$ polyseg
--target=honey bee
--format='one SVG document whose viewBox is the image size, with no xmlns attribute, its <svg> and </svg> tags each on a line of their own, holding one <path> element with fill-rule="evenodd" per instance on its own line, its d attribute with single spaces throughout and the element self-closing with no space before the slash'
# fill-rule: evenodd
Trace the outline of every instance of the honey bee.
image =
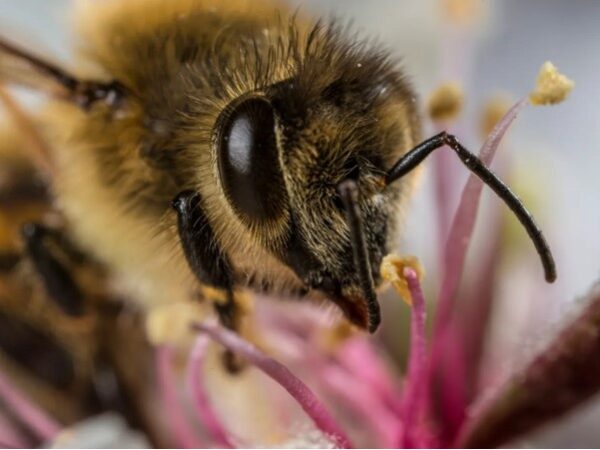
<svg viewBox="0 0 600 450">
<path fill-rule="evenodd" d="M 108 1 L 80 3 L 76 12 L 78 35 L 75 66 L 70 71 L 4 38 L 0 42 L 0 78 L 5 84 L 25 86 L 47 95 L 47 102 L 29 119 L 33 135 L 40 135 L 43 149 L 28 163 L 23 156 L 33 144 L 22 136 L 5 161 L 6 182 L 0 193 L 7 245 L 0 254 L 3 272 L 0 322 L 31 337 L 42 330 L 54 339 L 36 336 L 47 346 L 56 340 L 54 366 L 88 367 L 80 378 L 90 384 L 98 359 L 75 365 L 72 354 L 112 356 L 103 360 L 120 369 L 114 350 L 97 350 L 110 331 L 80 325 L 89 317 L 118 330 L 118 315 L 109 308 L 123 310 L 122 296 L 139 306 L 143 313 L 182 299 L 198 302 L 209 315 L 214 307 L 224 325 L 237 330 L 241 319 L 235 293 L 246 288 L 277 294 L 287 293 L 337 305 L 350 322 L 373 333 L 381 321 L 376 289 L 381 283 L 379 264 L 395 246 L 406 204 L 414 187 L 414 170 L 432 151 L 447 146 L 507 203 L 527 230 L 541 257 L 549 282 L 555 278 L 554 264 L 545 238 L 521 202 L 497 177 L 451 135 L 443 133 L 423 141 L 417 97 L 406 76 L 388 51 L 359 37 L 337 22 L 313 22 L 269 1 L 147 0 Z M 47 378 L 45 371 L 19 360 L 9 348 L 14 336 L 0 334 L 0 345 L 7 357 Z M 69 330 L 76 327 L 68 340 L 84 349 L 65 349 L 55 337 Z"/>
</svg>

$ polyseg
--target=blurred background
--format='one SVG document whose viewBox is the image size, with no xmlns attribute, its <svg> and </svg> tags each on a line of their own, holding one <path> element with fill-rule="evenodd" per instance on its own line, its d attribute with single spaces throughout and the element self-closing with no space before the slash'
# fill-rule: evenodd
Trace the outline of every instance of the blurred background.
<svg viewBox="0 0 600 450">
<path fill-rule="evenodd" d="M 558 0 L 534 0 L 472 1 L 473 11 L 460 23 L 449 20 L 447 11 L 439 0 L 380 0 L 373 2 L 358 0 L 289 0 L 304 12 L 321 16 L 331 14 L 351 21 L 367 36 L 378 38 L 401 59 L 422 101 L 443 81 L 458 81 L 464 90 L 465 108 L 459 120 L 450 126 L 472 150 L 477 150 L 483 140 L 479 132 L 483 104 L 500 91 L 515 101 L 532 90 L 539 67 L 548 59 L 577 84 L 565 103 L 551 107 L 527 107 L 510 131 L 499 157 L 502 175 L 524 199 L 545 232 L 557 258 L 559 278 L 554 286 L 546 286 L 532 246 L 523 232 L 513 224 L 519 259 L 504 264 L 502 284 L 499 288 L 497 321 L 503 324 L 493 331 L 497 344 L 496 357 L 530 352 L 529 348 L 541 336 L 549 334 L 576 307 L 572 304 L 598 278 L 600 247 L 600 126 L 600 50 L 600 2 L 593 0 L 570 2 Z M 61 60 L 69 61 L 70 38 L 68 22 L 69 0 L 0 0 L 0 24 L 3 36 L 14 32 L 32 46 L 38 43 Z M 438 234 L 436 230 L 433 171 L 430 163 L 427 167 L 407 218 L 406 230 L 402 238 L 401 253 L 417 255 L 426 267 L 430 300 L 436 296 Z M 542 430 L 529 444 L 537 446 L 597 446 L 599 441 L 600 402 L 596 402 L 554 428 Z M 486 221 L 501 204 L 486 192 L 478 226 L 479 233 L 470 255 L 470 268 L 477 265 L 477 246 L 485 244 Z M 466 170 L 457 169 L 457 178 L 466 179 Z M 396 337 L 395 330 L 385 331 L 391 342 Z M 455 202 L 463 182 L 450 197 Z"/>
</svg>

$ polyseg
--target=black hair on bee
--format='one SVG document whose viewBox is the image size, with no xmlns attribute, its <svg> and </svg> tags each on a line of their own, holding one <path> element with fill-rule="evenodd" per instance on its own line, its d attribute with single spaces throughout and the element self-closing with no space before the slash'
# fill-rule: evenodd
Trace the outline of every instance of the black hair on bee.
<svg viewBox="0 0 600 450">
<path fill-rule="evenodd" d="M 244 285 L 276 292 L 303 292 L 312 298 L 333 300 L 353 323 L 374 333 L 381 320 L 375 289 L 380 283 L 379 264 L 394 247 L 401 214 L 413 188 L 413 170 L 434 150 L 446 145 L 510 207 L 527 230 L 539 253 L 549 282 L 556 278 L 554 262 L 541 232 L 519 199 L 484 165 L 450 134 L 442 133 L 421 143 L 421 129 L 416 97 L 404 73 L 389 52 L 352 34 L 336 22 L 312 24 L 279 12 L 266 3 L 255 3 L 256 9 L 239 9 L 238 1 L 216 6 L 209 2 L 152 0 L 146 1 L 96 3 L 84 30 L 83 59 L 101 68 L 97 78 L 80 78 L 4 42 L 0 42 L 0 76 L 9 81 L 31 85 L 54 95 L 53 114 L 45 117 L 57 129 L 71 128 L 55 139 L 61 165 L 55 191 L 81 245 L 123 277 L 134 280 L 142 303 L 155 304 L 171 296 L 186 297 L 198 284 L 224 290 L 227 301 L 216 309 L 225 322 L 235 329 L 233 290 Z M 24 64 L 36 75 L 19 82 Z M 86 175 L 86 189 L 79 189 L 76 180 Z M 123 239 L 127 241 L 127 252 L 120 247 Z M 143 21 L 133 18 L 143 10 Z"/>
</svg>

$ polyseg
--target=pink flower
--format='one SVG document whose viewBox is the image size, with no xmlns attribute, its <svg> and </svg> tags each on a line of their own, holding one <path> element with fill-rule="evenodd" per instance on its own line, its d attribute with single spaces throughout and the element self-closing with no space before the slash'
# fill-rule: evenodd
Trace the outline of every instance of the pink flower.
<svg viewBox="0 0 600 450">
<path fill-rule="evenodd" d="M 371 340 L 364 336 L 355 336 L 332 345 L 323 345 L 323 336 L 329 325 L 321 312 L 299 305 L 277 306 L 264 301 L 258 315 L 264 340 L 293 370 L 288 369 L 236 335 L 216 325 L 199 324 L 197 328 L 201 333 L 195 352 L 206 348 L 205 334 L 248 360 L 284 387 L 298 402 L 329 445 L 347 447 L 353 443 L 359 446 L 417 448 L 442 447 L 494 447 L 506 444 L 585 401 L 600 388 L 600 367 L 597 356 L 600 352 L 600 288 L 592 289 L 587 299 L 588 306 L 547 347 L 522 369 L 516 370 L 506 382 L 487 384 L 481 377 L 482 345 L 493 299 L 485 285 L 497 270 L 496 245 L 491 245 L 480 271 L 485 277 L 475 290 L 460 299 L 457 288 L 475 221 L 482 183 L 472 176 L 467 182 L 450 232 L 445 252 L 446 265 L 432 337 L 427 340 L 425 324 L 425 301 L 418 277 L 411 268 L 404 269 L 404 275 L 412 295 L 411 339 L 407 371 L 403 379 L 393 374 Z M 228 434 L 229 422 L 213 412 L 209 395 L 189 378 L 200 416 L 213 439 L 208 445 L 231 446 L 235 441 L 244 446 L 258 444 L 241 440 Z M 480 157 L 489 164 L 508 126 L 528 101 L 524 98 L 514 106 L 499 123 L 483 146 Z M 297 446 L 309 446 L 311 442 L 300 435 L 294 442 Z M 312 389 L 299 380 L 300 374 Z M 323 440 L 317 440 L 317 445 L 324 446 Z M 194 366 L 194 373 L 199 374 L 198 366 Z M 201 360 L 196 353 L 196 365 Z M 213 401 L 219 400 L 211 393 Z"/>
<path fill-rule="evenodd" d="M 440 235 L 447 236 L 446 246 L 440 249 L 443 268 L 432 333 L 427 335 L 425 298 L 418 275 L 408 267 L 403 273 L 412 296 L 410 336 L 404 374 L 378 341 L 364 335 L 339 336 L 330 315 L 319 309 L 303 304 L 276 303 L 262 298 L 253 317 L 256 333 L 252 343 L 211 322 L 195 324 L 198 336 L 184 370 L 177 363 L 177 350 L 166 345 L 156 349 L 156 370 L 162 403 L 155 413 L 164 416 L 171 444 L 187 448 L 285 445 L 291 447 L 390 447 L 413 448 L 450 447 L 496 447 L 508 444 L 583 403 L 600 389 L 600 287 L 594 286 L 584 300 L 586 306 L 531 360 L 505 377 L 494 375 L 498 368 L 490 366 L 483 343 L 490 324 L 494 303 L 493 280 L 500 278 L 501 226 L 494 222 L 488 231 L 488 243 L 475 271 L 466 273 L 465 260 L 476 220 L 482 187 L 480 179 L 469 177 L 452 221 L 448 214 L 447 187 L 456 181 L 440 159 L 435 171 L 440 183 Z M 83 447 L 87 436 L 78 436 L 77 425 L 60 434 L 63 427 L 10 385 L 0 372 L 0 396 L 23 426 L 39 440 L 52 441 L 77 438 Z M 529 100 L 524 97 L 511 108 L 485 141 L 478 156 L 489 166 L 507 129 Z M 235 376 L 226 375 L 212 354 L 211 340 L 241 356 L 252 366 Z M 6 418 L 0 415 L 0 446 L 24 446 L 32 444 Z M 464 272 L 470 282 L 468 291 L 458 289 Z"/>
</svg>

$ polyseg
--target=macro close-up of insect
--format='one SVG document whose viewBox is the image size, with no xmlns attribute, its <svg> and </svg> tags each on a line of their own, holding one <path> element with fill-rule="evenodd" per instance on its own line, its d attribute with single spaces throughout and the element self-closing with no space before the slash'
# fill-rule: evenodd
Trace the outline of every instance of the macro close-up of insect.
<svg viewBox="0 0 600 450">
<path fill-rule="evenodd" d="M 413 308 L 412 334 L 418 327 L 420 265 L 392 255 L 404 237 L 410 201 L 419 183 L 422 163 L 443 152 L 459 161 L 472 182 L 486 185 L 516 217 L 532 243 L 523 250 L 538 255 L 546 282 L 553 283 L 560 273 L 544 234 L 523 200 L 489 168 L 489 159 L 469 149 L 447 121 L 428 127 L 423 101 L 413 85 L 410 72 L 387 47 L 359 34 L 342 19 L 316 19 L 304 9 L 269 1 L 149 0 L 74 1 L 73 56 L 68 64 L 14 32 L 0 31 L 0 253 L 0 395 L 0 445 L 39 445 L 50 440 L 55 448 L 71 436 L 60 430 L 109 411 L 118 414 L 152 446 L 199 446 L 176 425 L 174 435 L 166 431 L 160 402 L 165 400 L 166 422 L 179 423 L 174 397 L 181 396 L 198 405 L 201 435 L 214 438 L 210 446 L 247 446 L 226 436 L 201 390 L 192 362 L 186 379 L 192 394 L 169 394 L 169 389 L 181 390 L 177 380 L 196 333 L 202 330 L 227 348 L 219 351 L 213 371 L 230 384 L 248 378 L 249 364 L 259 366 L 297 398 L 285 382 L 288 371 L 269 373 L 270 359 L 251 352 L 278 354 L 276 334 L 281 327 L 307 345 L 327 347 L 325 360 L 342 361 L 333 350 L 355 338 L 367 343 L 381 327 L 401 327 L 379 300 L 387 281 L 406 286 L 403 297 Z M 465 434 L 458 425 L 432 426 L 424 417 L 437 411 L 434 400 L 416 420 L 415 432 L 400 432 L 397 447 L 494 445 L 529 428 L 506 425 L 501 417 L 493 432 Z M 559 103 L 573 86 L 548 62 L 540 75 L 537 101 L 532 93 L 531 104 Z M 303 409 L 335 446 L 349 446 L 349 440 L 329 426 L 329 415 L 314 413 L 319 400 L 299 402 Z M 36 405 L 53 423 L 27 427 L 23 402 Z M 486 143 L 496 148 L 524 99 L 509 119 L 498 120 Z M 436 363 L 417 375 L 412 355 L 407 368 L 413 379 L 436 381 Z M 207 393 L 239 403 L 232 388 L 207 388 Z M 432 333 L 449 346 L 452 327 L 441 327 Z M 35 105 L 17 95 L 25 91 L 37 94 Z M 403 415 L 410 410 L 406 399 L 398 404 Z M 82 437 L 75 447 L 96 445 Z M 372 446 L 396 446 L 376 439 Z M 560 407 L 579 403 L 580 394 Z M 542 270 L 531 270 L 531 277 L 542 278 Z M 463 261 L 447 263 L 459 271 Z M 3 436 L 4 428 L 15 428 L 14 434 Z M 18 404 L 13 390 L 27 399 Z M 174 361 L 161 367 L 162 355 Z M 440 423 L 456 423 L 441 414 Z M 310 359 L 307 349 L 297 353 Z"/>
</svg>

